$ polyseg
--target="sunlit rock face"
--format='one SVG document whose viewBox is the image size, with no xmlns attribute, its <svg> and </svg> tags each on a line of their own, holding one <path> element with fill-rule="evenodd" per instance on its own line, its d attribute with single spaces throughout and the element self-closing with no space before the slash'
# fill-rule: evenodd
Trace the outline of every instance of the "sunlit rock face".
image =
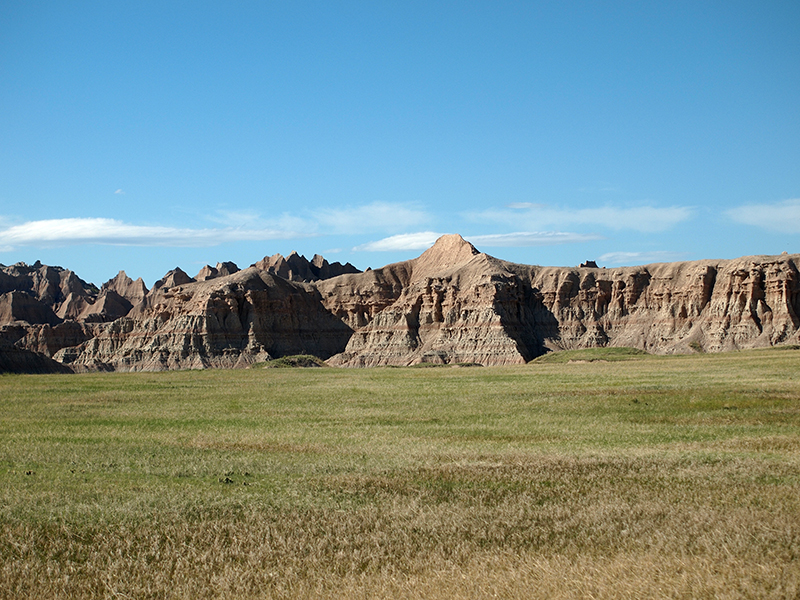
<svg viewBox="0 0 800 600">
<path fill-rule="evenodd" d="M 712 352 L 800 342 L 800 279 L 797 255 L 758 256 L 729 260 L 708 260 L 605 269 L 590 261 L 579 267 L 540 267 L 511 263 L 486 255 L 457 235 L 447 235 L 416 259 L 362 272 L 315 257 L 311 262 L 296 254 L 269 257 L 242 271 L 233 262 L 204 267 L 194 278 L 176 267 L 147 290 L 141 279 L 134 281 L 122 272 L 98 289 L 62 268 L 21 264 L 0 268 L 0 339 L 5 345 L 57 361 L 73 370 L 151 370 L 247 366 L 253 362 L 294 354 L 314 354 L 337 366 L 356 367 L 391 365 L 479 363 L 485 365 L 521 364 L 549 350 L 626 345 L 654 353 Z M 39 365 L 30 355 L 13 354 L 14 360 Z"/>
<path fill-rule="evenodd" d="M 348 326 L 325 310 L 313 288 L 285 280 L 257 268 L 249 268 L 227 276 L 155 288 L 125 317 L 114 321 L 96 336 L 77 347 L 63 349 L 54 357 L 78 370 L 106 369 L 111 370 L 154 370 L 223 367 L 242 367 L 267 358 L 295 354 L 314 354 L 326 358 L 342 350 L 353 331 Z"/>
</svg>

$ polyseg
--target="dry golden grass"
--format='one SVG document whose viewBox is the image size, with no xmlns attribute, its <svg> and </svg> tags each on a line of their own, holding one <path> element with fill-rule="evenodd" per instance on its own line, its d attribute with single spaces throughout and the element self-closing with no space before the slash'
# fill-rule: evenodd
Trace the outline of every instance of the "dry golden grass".
<svg viewBox="0 0 800 600">
<path fill-rule="evenodd" d="M 800 384 L 800 351 L 760 352 L 684 357 L 636 357 L 616 363 L 541 364 L 499 369 L 262 370 L 122 375 L 0 377 L 0 598 L 796 598 L 800 596 Z"/>
</svg>

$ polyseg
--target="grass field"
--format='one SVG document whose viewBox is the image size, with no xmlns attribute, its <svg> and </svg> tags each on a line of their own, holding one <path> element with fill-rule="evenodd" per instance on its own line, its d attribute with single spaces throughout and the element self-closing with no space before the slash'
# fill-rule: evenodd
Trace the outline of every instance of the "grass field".
<svg viewBox="0 0 800 600">
<path fill-rule="evenodd" d="M 577 362 L 546 361 L 508 368 L 255 369 L 226 371 L 0 377 L 0 598 L 600 598 L 797 598 L 800 594 L 800 350 L 763 350 L 738 353 L 664 357 L 597 354 L 580 355 Z"/>
</svg>

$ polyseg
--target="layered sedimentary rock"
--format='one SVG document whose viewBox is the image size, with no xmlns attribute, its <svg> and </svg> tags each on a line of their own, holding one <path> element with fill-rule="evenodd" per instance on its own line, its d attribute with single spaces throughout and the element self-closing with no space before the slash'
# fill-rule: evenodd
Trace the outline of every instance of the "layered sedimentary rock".
<svg viewBox="0 0 800 600">
<path fill-rule="evenodd" d="M 49 306 L 27 293 L 19 291 L 11 291 L 0 296 L 0 323 L 7 324 L 36 324 L 40 323 L 54 325 L 61 321 Z"/>
<path fill-rule="evenodd" d="M 54 358 L 78 370 L 155 370 L 185 368 L 230 367 L 245 366 L 256 361 L 285 355 L 307 353 L 326 358 L 342 350 L 353 331 L 323 308 L 316 290 L 280 278 L 254 267 L 226 276 L 203 281 L 155 287 L 126 317 L 118 319 L 81 345 L 60 350 Z"/>
<path fill-rule="evenodd" d="M 536 353 L 528 344 L 522 291 L 500 261 L 481 253 L 458 236 L 446 236 L 416 260 L 389 266 L 369 273 L 369 287 L 363 287 L 353 296 L 347 294 L 346 284 L 338 279 L 318 285 L 326 307 L 343 319 L 359 325 L 343 353 L 332 358 L 329 363 L 344 366 L 408 365 L 420 362 L 502 364 L 522 363 Z"/>
<path fill-rule="evenodd" d="M 0 340 L 41 357 L 51 357 L 75 370 L 127 370 L 247 366 L 254 361 L 294 354 L 315 354 L 338 366 L 408 365 L 422 362 L 497 365 L 523 363 L 549 350 L 605 346 L 631 346 L 655 353 L 718 351 L 800 342 L 800 255 L 756 256 L 730 260 L 709 260 L 606 269 L 589 260 L 579 267 L 543 267 L 514 264 L 483 254 L 457 235 L 443 237 L 420 257 L 378 269 L 326 277 L 336 270 L 318 255 L 310 262 L 295 253 L 286 258 L 276 254 L 241 272 L 232 262 L 205 267 L 194 279 L 178 268 L 170 272 L 148 291 L 141 280 L 134 282 L 122 272 L 98 291 L 69 272 L 51 267 L 19 265 L 0 269 Z"/>
<path fill-rule="evenodd" d="M 689 352 L 691 348 L 715 351 L 766 346 L 798 341 L 800 298 L 799 255 L 747 257 L 725 261 L 702 261 L 656 264 L 640 267 L 613 269 L 581 269 L 531 268 L 528 277 L 536 299 L 533 305 L 534 313 L 555 318 L 558 328 L 545 333 L 544 342 L 549 348 L 562 349 L 602 346 L 630 346 L 657 353 Z"/>
<path fill-rule="evenodd" d="M 605 269 L 595 265 L 572 268 L 525 266 L 498 260 L 480 253 L 458 236 L 446 236 L 418 259 L 394 265 L 345 281 L 341 278 L 317 284 L 327 308 L 356 329 L 344 353 L 328 361 L 342 366 L 364 366 L 426 362 L 477 362 L 483 364 L 509 364 L 523 362 L 550 350 L 608 346 L 630 346 L 656 353 L 683 353 L 695 350 L 716 351 L 800 342 L 800 280 L 797 255 L 760 256 L 729 260 L 656 264 L 640 267 Z M 384 285 L 388 277 L 395 285 Z"/>
</svg>

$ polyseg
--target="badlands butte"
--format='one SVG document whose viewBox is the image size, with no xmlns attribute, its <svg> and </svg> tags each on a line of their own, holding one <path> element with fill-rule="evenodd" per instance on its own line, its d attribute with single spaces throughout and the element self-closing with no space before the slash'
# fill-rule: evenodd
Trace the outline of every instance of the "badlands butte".
<svg viewBox="0 0 800 600">
<path fill-rule="evenodd" d="M 287 355 L 314 354 L 333 366 L 362 367 L 426 363 L 500 365 L 524 363 L 548 351 L 622 345 L 660 354 L 719 351 L 800 343 L 800 255 L 753 256 L 730 260 L 704 260 L 607 269 L 588 263 L 578 267 L 542 267 L 510 263 L 480 252 L 458 235 L 446 235 L 417 258 L 361 273 L 351 265 L 331 264 L 318 255 L 311 262 L 296 254 L 270 256 L 243 270 L 231 262 L 205 267 L 194 278 L 176 268 L 148 289 L 141 279 L 134 281 L 122 272 L 99 288 L 60 267 L 20 263 L 0 269 L 0 371 L 37 372 L 129 371 L 209 368 L 238 368 Z"/>
</svg>

